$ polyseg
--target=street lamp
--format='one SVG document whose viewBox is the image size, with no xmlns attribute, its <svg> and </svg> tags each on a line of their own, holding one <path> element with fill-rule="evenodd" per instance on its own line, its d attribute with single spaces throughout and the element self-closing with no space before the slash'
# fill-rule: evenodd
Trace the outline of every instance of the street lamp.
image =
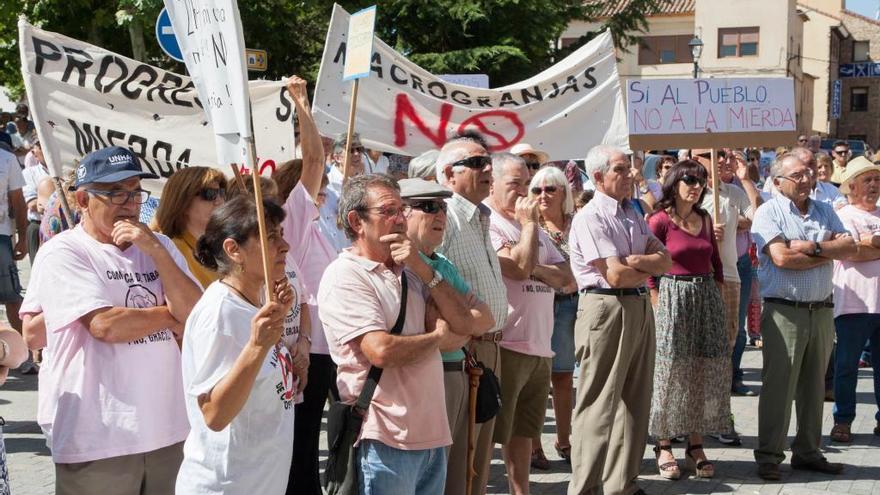
<svg viewBox="0 0 880 495">
<path fill-rule="evenodd" d="M 689 48 L 690 47 L 693 58 L 693 77 L 696 79 L 698 76 L 698 69 L 699 71 L 698 60 L 701 55 L 703 47 L 703 42 L 699 37 L 695 35 L 688 44 Z"/>
</svg>

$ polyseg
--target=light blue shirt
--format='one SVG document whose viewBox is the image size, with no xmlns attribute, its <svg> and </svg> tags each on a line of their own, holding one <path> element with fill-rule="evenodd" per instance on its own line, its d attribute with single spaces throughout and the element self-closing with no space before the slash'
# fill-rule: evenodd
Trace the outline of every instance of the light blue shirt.
<svg viewBox="0 0 880 495">
<path fill-rule="evenodd" d="M 828 241 L 834 233 L 844 234 L 848 233 L 831 206 L 825 203 L 810 200 L 807 214 L 803 216 L 792 201 L 779 193 L 760 206 L 754 216 L 751 232 L 757 247 L 759 262 L 758 278 L 762 297 L 773 297 L 799 301 L 823 301 L 830 297 L 832 290 L 832 262 L 829 262 L 807 270 L 784 269 L 774 265 L 765 247 L 775 239 L 787 240 Z"/>
</svg>

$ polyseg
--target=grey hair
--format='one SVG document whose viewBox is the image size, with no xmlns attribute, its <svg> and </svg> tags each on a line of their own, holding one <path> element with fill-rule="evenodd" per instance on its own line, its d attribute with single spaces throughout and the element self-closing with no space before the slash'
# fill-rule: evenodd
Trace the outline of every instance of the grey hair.
<svg viewBox="0 0 880 495">
<path fill-rule="evenodd" d="M 503 178 L 505 173 L 505 166 L 509 163 L 515 163 L 520 166 L 526 167 L 526 162 L 522 157 L 508 152 L 500 152 L 491 154 L 492 162 L 492 172 L 493 182 Z"/>
<path fill-rule="evenodd" d="M 556 186 L 562 188 L 565 194 L 562 205 L 564 215 L 574 213 L 574 201 L 572 194 L 571 186 L 565 175 L 561 170 L 554 166 L 547 166 L 538 170 L 538 171 L 532 179 L 529 188 L 537 187 L 541 187 L 542 183 L 548 185 Z M 533 196 L 530 191 L 530 196 Z"/>
<path fill-rule="evenodd" d="M 613 155 L 618 154 L 625 155 L 624 151 L 615 146 L 605 144 L 601 144 L 595 146 L 589 150 L 585 159 L 585 170 L 590 181 L 595 181 L 594 177 L 596 173 L 604 174 L 608 173 L 610 161 Z"/>
<path fill-rule="evenodd" d="M 353 229 L 348 219 L 348 213 L 355 210 L 360 218 L 365 218 L 369 205 L 367 196 L 371 188 L 385 188 L 400 192 L 400 188 L 396 180 L 390 176 L 383 174 L 365 174 L 349 178 L 343 187 L 341 196 L 338 203 L 338 221 L 350 241 L 355 241 L 358 235 Z"/>
<path fill-rule="evenodd" d="M 800 158 L 791 152 L 787 152 L 777 157 L 771 167 L 770 172 L 770 177 L 775 178 L 780 177 L 784 175 L 785 161 L 789 159 L 795 159 L 799 161 L 804 162 Z"/>
<path fill-rule="evenodd" d="M 467 158 L 467 152 L 463 148 L 463 144 L 474 143 L 483 146 L 479 141 L 468 135 L 454 137 L 447 141 L 440 150 L 435 163 L 436 177 L 437 182 L 444 186 L 447 181 L 445 170 L 446 166 L 463 159 Z M 461 166 L 453 168 L 453 171 L 458 171 L 466 167 Z"/>
<path fill-rule="evenodd" d="M 336 136 L 333 142 L 333 152 L 335 153 L 345 148 L 348 140 L 347 137 L 347 133 L 343 132 Z M 352 143 L 361 143 L 359 133 L 353 131 L 352 136 Z"/>
</svg>

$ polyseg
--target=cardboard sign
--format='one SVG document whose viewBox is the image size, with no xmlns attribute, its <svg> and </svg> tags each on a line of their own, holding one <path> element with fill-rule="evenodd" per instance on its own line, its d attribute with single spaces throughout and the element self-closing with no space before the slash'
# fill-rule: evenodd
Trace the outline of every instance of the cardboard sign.
<svg viewBox="0 0 880 495">
<path fill-rule="evenodd" d="M 501 88 L 483 89 L 448 82 L 418 66 L 375 37 L 369 69 L 370 77 L 360 80 L 355 127 L 366 147 L 403 155 L 416 156 L 427 150 L 439 148 L 459 131 L 476 130 L 485 136 L 491 151 L 503 151 L 522 141 L 548 151 L 553 159 L 582 159 L 591 147 L 600 143 L 627 147 L 626 118 L 612 37 L 606 32 L 555 65 L 527 80 Z M 334 136 L 346 131 L 353 85 L 342 81 L 343 67 L 347 59 L 347 36 L 349 15 L 337 4 L 334 8 L 312 107 L 317 126 L 323 135 Z"/>
<path fill-rule="evenodd" d="M 710 79 L 636 79 L 627 81 L 627 115 L 631 148 L 640 149 L 679 147 L 768 146 L 794 142 L 796 130 L 793 80 L 788 78 L 714 78 Z"/>
<path fill-rule="evenodd" d="M 172 73 L 66 36 L 38 29 L 22 20 L 18 24 L 22 72 L 33 118 L 51 174 L 59 178 L 87 153 L 111 145 L 127 147 L 137 156 L 143 169 L 163 177 L 157 181 L 145 181 L 145 187 L 157 194 L 167 178 L 179 169 L 192 165 L 215 167 L 229 175 L 231 169 L 218 159 L 215 148 L 211 145 L 213 132 L 205 117 L 201 101 L 189 77 Z M 260 169 L 269 172 L 279 163 L 294 158 L 293 121 L 294 105 L 281 81 L 256 81 L 249 84 L 255 122 L 255 130 Z"/>
<path fill-rule="evenodd" d="M 376 6 L 374 5 L 351 15 L 348 24 L 348 38 L 343 76 L 344 81 L 362 78 L 369 76 L 371 56 L 372 52 L 376 14 Z"/>
</svg>

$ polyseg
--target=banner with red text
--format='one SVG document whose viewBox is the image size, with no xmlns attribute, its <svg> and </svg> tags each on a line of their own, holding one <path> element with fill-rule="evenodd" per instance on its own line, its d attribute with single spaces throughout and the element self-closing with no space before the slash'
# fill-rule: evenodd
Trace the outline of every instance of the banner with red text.
<svg viewBox="0 0 880 495">
<path fill-rule="evenodd" d="M 360 80 L 355 128 L 365 146 L 399 154 L 415 156 L 425 151 L 438 148 L 449 138 L 463 130 L 477 130 L 486 137 L 492 151 L 505 150 L 520 142 L 526 142 L 549 153 L 552 160 L 583 158 L 592 145 L 605 143 L 627 148 L 626 116 L 611 35 L 605 32 L 560 62 L 528 80 L 501 88 L 483 89 L 450 83 L 416 65 L 375 37 L 374 41 L 370 77 Z M 335 5 L 327 37 L 313 104 L 313 115 L 322 134 L 330 136 L 345 132 L 351 96 L 351 84 L 342 80 L 349 15 L 340 5 Z"/>
</svg>

